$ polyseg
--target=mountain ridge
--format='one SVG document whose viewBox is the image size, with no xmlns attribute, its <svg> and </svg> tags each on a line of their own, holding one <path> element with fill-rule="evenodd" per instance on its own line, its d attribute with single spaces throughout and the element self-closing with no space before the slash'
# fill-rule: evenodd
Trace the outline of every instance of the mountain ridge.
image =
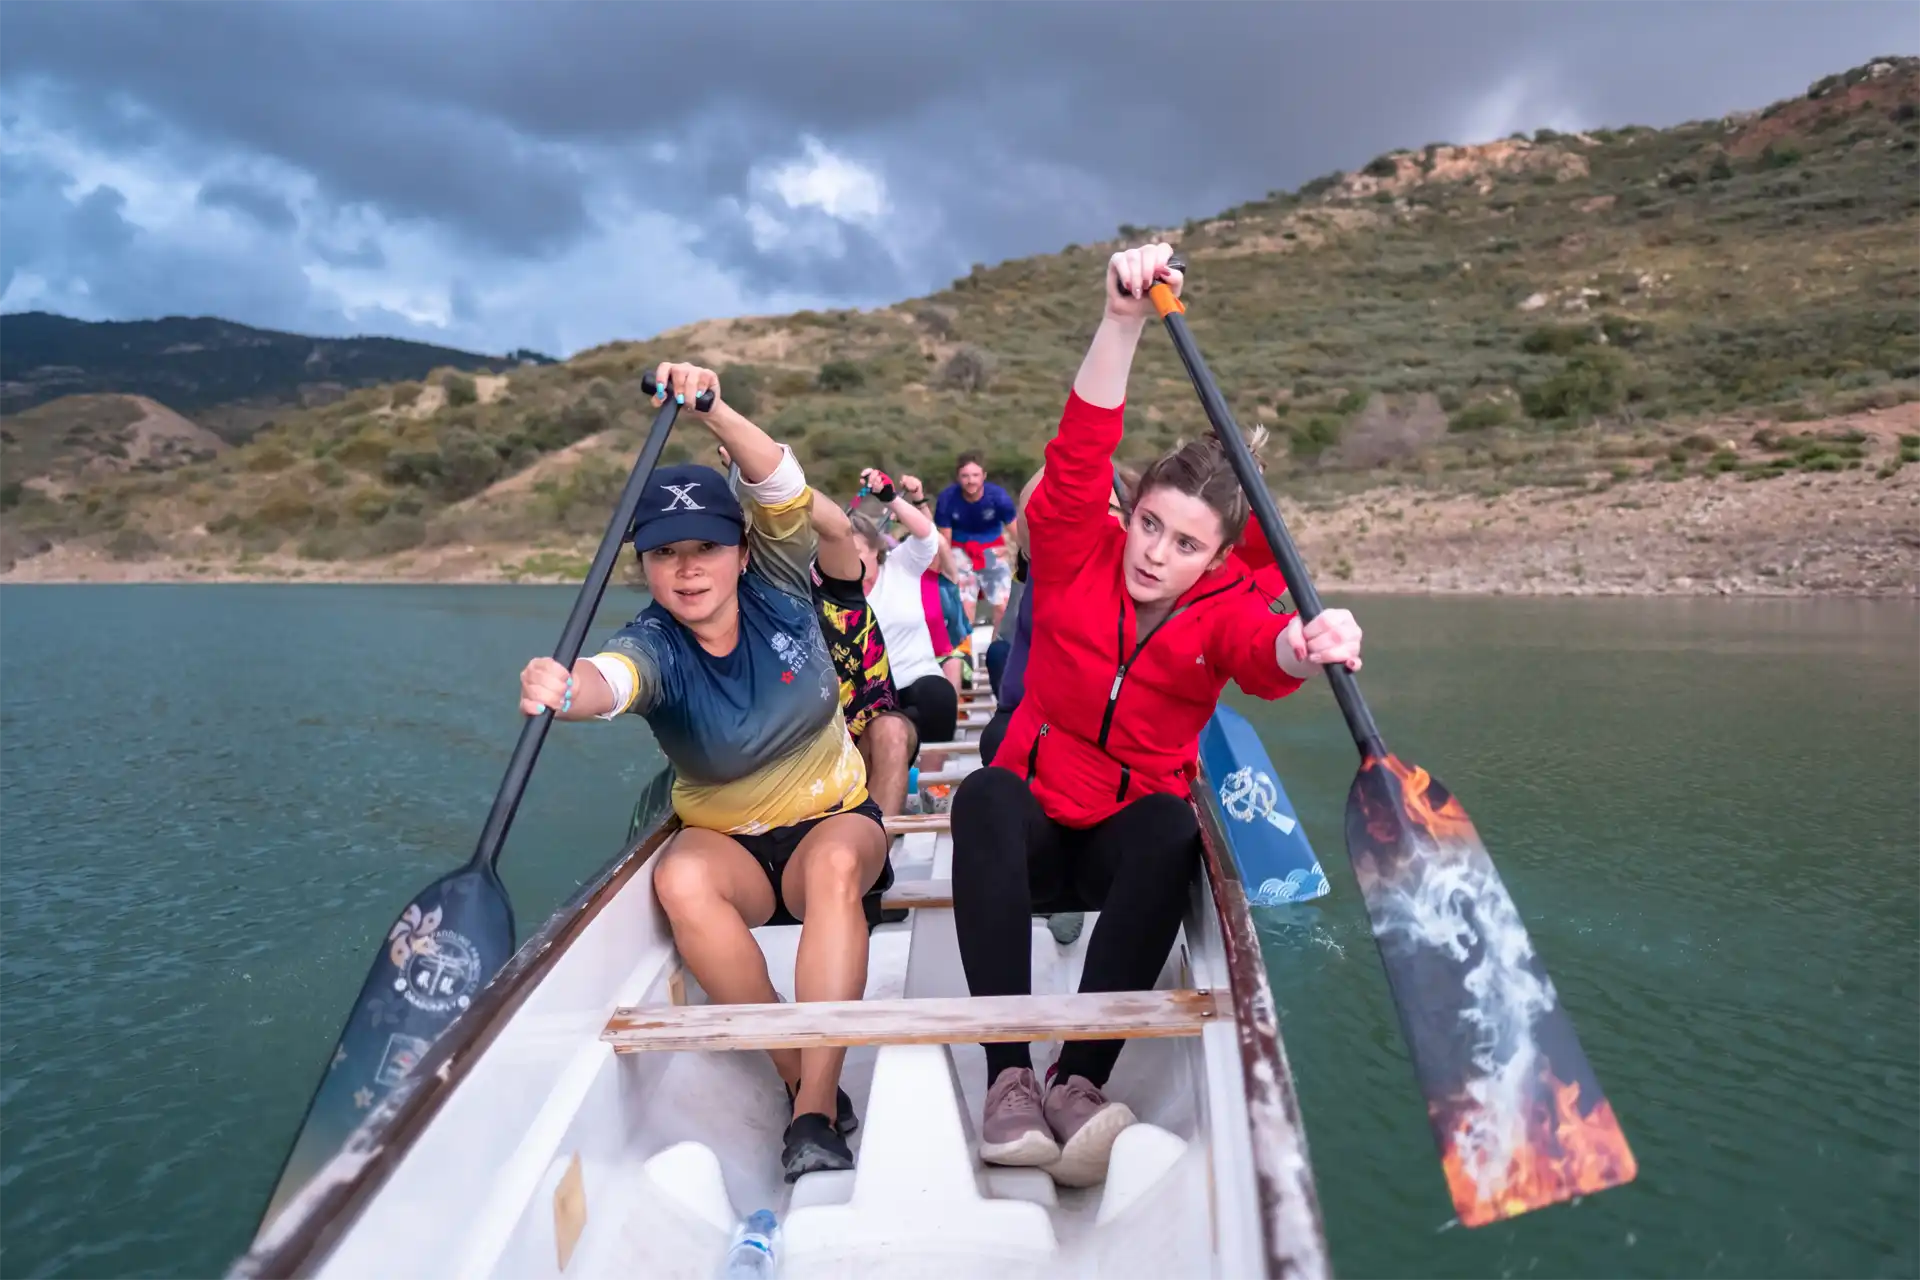
<svg viewBox="0 0 1920 1280">
<path fill-rule="evenodd" d="M 172 316 L 130 321 L 87 321 L 43 311 L 0 313 L 0 415 L 12 415 L 70 394 L 127 394 L 148 396 L 183 414 L 201 416 L 235 444 L 277 410 L 319 406 L 359 387 L 425 377 L 439 367 L 494 372 L 553 360 L 525 350 L 500 357 L 387 336 L 318 337 L 256 327 L 212 316 Z"/>
</svg>

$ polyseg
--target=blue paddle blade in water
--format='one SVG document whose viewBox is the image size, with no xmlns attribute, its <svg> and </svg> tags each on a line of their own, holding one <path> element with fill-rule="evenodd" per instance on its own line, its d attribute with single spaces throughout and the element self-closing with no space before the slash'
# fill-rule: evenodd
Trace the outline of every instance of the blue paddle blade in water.
<svg viewBox="0 0 1920 1280">
<path fill-rule="evenodd" d="M 383 949 L 350 1014 L 263 1219 L 263 1228 L 343 1145 L 362 1120 L 402 1082 L 448 1024 L 459 1016 L 513 953 L 513 916 L 503 887 L 489 867 L 469 865 L 438 880 L 416 896 L 390 928 Z"/>
<path fill-rule="evenodd" d="M 1219 706 L 1200 736 L 1201 759 L 1221 809 L 1230 850 L 1239 867 L 1249 903 L 1262 907 L 1310 900 L 1326 895 L 1331 889 L 1259 736 L 1245 718 L 1224 704 Z"/>
</svg>

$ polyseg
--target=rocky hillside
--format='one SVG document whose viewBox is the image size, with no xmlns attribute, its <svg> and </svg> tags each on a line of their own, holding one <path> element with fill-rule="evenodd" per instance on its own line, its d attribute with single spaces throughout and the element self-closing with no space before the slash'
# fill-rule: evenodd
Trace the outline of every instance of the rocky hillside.
<svg viewBox="0 0 1920 1280">
<path fill-rule="evenodd" d="M 551 361 L 532 352 L 493 357 L 422 343 L 375 337 L 325 339 L 259 329 L 218 319 L 173 317 L 153 321 L 85 322 L 39 311 L 0 316 L 0 413 L 10 416 L 42 403 L 77 394 L 118 393 L 146 396 L 214 425 L 234 439 L 243 438 L 264 419 L 284 410 L 328 403 L 354 388 L 425 376 L 439 367 L 492 371 Z"/>
<path fill-rule="evenodd" d="M 819 487 L 847 492 L 859 467 L 879 463 L 943 476 L 961 448 L 984 449 L 996 478 L 1015 485 L 1035 466 L 1096 313 L 1102 260 L 1119 243 L 1163 233 L 1191 262 L 1190 321 L 1243 422 L 1265 421 L 1279 440 L 1269 473 L 1284 494 L 1311 502 L 1367 501 L 1367 491 L 1417 492 L 1490 503 L 1521 490 L 1571 498 L 1666 482 L 1719 487 L 1755 482 L 1786 504 L 1802 493 L 1788 477 L 1841 473 L 1851 490 L 1906 494 L 1920 464 L 1920 434 L 1861 428 L 1920 394 L 1920 59 L 1881 59 L 1764 110 L 1658 130 L 1634 127 L 1409 148 L 1179 228 L 1122 228 L 1114 241 L 976 269 L 937 294 L 878 310 L 719 320 L 484 380 L 453 373 L 360 391 L 282 419 L 241 448 L 163 475 L 114 476 L 57 497 L 31 492 L 0 518 L 0 554 L 33 554 L 49 547 L 226 569 L 237 563 L 387 563 L 399 552 L 428 560 L 451 547 L 502 564 L 569 570 L 602 525 L 648 414 L 634 386 L 639 371 L 666 357 L 720 366 L 727 395 L 800 451 Z M 1153 334 L 1135 371 L 1125 453 L 1141 456 L 1206 427 L 1170 348 Z M 688 457 L 702 442 L 688 430 L 668 456 Z"/>
</svg>

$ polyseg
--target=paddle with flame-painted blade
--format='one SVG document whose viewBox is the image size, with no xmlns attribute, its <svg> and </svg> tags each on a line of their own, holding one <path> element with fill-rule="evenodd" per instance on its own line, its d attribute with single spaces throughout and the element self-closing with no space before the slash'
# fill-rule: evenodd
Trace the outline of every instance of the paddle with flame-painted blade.
<svg viewBox="0 0 1920 1280">
<path fill-rule="evenodd" d="M 1459 1220 L 1470 1228 L 1624 1183 L 1636 1176 L 1636 1162 L 1509 894 L 1459 800 L 1424 770 L 1387 751 L 1351 672 L 1336 664 L 1325 669 L 1363 760 L 1349 795 L 1346 818 L 1348 849 L 1387 974 Z M 1163 279 L 1149 293 L 1256 514 L 1304 622 L 1319 616 L 1323 608 L 1250 451 L 1186 325 L 1183 305 Z"/>
<path fill-rule="evenodd" d="M 413 1066 L 510 957 L 514 947 L 513 910 L 496 868 L 504 841 L 553 718 L 549 711 L 526 719 L 471 860 L 419 892 L 392 925 L 348 1018 L 281 1172 L 260 1225 L 263 1231 L 386 1096 L 405 1080 Z M 574 664 L 678 412 L 671 399 L 660 407 L 552 656 L 569 669 Z M 652 373 L 642 378 L 642 389 L 650 399 L 656 392 Z M 711 391 L 696 403 L 702 412 L 711 406 Z"/>
</svg>

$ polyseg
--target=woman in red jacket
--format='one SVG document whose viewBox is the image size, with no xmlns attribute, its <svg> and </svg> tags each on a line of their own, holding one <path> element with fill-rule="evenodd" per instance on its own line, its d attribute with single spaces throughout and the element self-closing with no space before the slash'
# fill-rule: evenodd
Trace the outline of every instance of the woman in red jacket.
<svg viewBox="0 0 1920 1280">
<path fill-rule="evenodd" d="M 1046 455 L 1043 478 L 1025 509 L 1035 610 L 1024 695 L 990 767 L 979 769 L 959 788 L 952 810 L 954 908 L 962 960 L 973 995 L 1029 993 L 1031 914 L 1090 909 L 1101 912 L 1087 945 L 1082 992 L 1151 989 L 1175 940 L 1199 848 L 1197 823 L 1187 798 L 1202 730 L 1228 680 L 1266 700 L 1288 695 L 1324 663 L 1360 667 L 1361 631 L 1346 610 L 1328 610 L 1307 627 L 1278 607 L 1233 549 L 1245 531 L 1250 507 L 1220 447 L 1210 435 L 1160 459 L 1143 472 L 1124 528 L 1107 512 L 1127 378 L 1136 344 L 1152 311 L 1145 292 L 1157 278 L 1181 288 L 1167 244 L 1115 253 L 1105 275 L 1106 308 Z M 986 1045 L 989 1081 L 980 1154 L 991 1163 L 1045 1166 L 1065 1186 L 1103 1180 L 1111 1146 L 1134 1114 L 1101 1093 L 1122 1043 L 1074 1041 L 1063 1049 L 1043 1093 L 1025 1044 Z"/>
</svg>

